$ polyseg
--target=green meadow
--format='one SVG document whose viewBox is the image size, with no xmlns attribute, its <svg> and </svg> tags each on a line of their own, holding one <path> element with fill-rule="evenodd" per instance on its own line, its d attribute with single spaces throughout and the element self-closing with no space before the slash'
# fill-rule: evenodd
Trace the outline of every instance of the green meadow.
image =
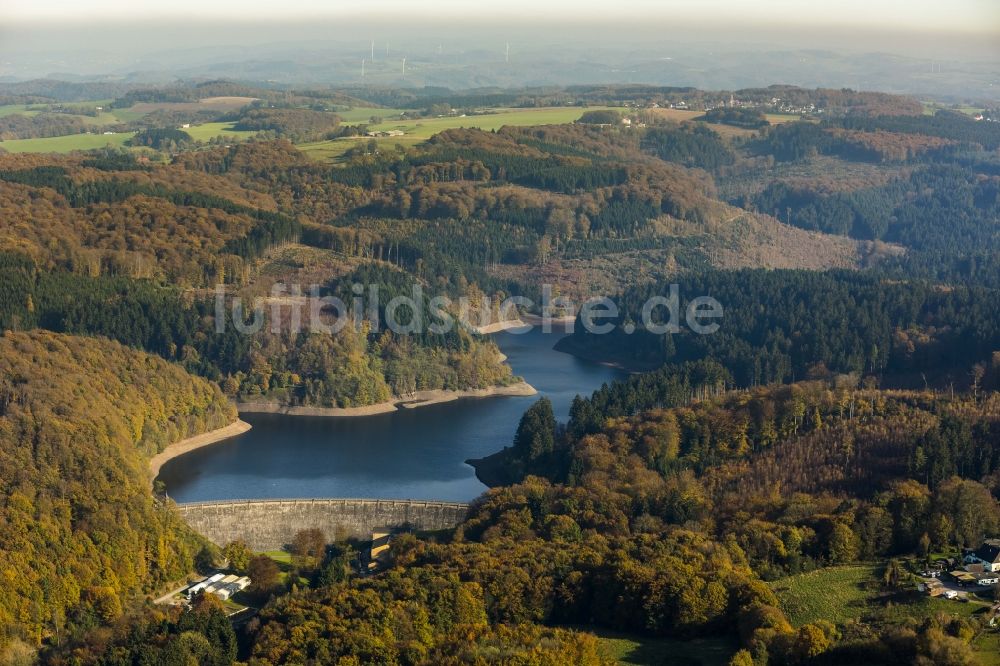
<svg viewBox="0 0 1000 666">
<path fill-rule="evenodd" d="M 143 114 L 133 113 L 126 109 L 107 109 L 112 100 L 96 100 L 92 101 L 72 102 L 65 104 L 71 107 L 105 107 L 95 116 L 72 114 L 66 115 L 79 118 L 89 125 L 101 126 L 115 124 L 139 118 Z M 0 117 L 15 115 L 34 116 L 45 111 L 51 104 L 14 104 L 12 105 L 0 105 Z"/>
<path fill-rule="evenodd" d="M 393 116 L 399 116 L 403 110 L 397 109 L 374 107 L 355 107 L 347 110 L 339 110 L 334 112 L 341 120 L 342 123 L 348 125 L 368 123 L 372 116 L 376 116 L 386 118 Z"/>
<path fill-rule="evenodd" d="M 553 107 L 555 108 L 511 109 L 500 109 L 495 112 L 481 115 L 455 116 L 409 120 L 397 120 L 384 122 L 369 127 L 375 131 L 402 130 L 415 137 L 425 139 L 446 129 L 459 128 L 477 128 L 487 131 L 499 129 L 505 126 L 528 126 L 562 124 L 574 122 L 586 111 L 609 108 L 605 107 L 582 108 L 578 107 Z"/>
<path fill-rule="evenodd" d="M 197 141 L 206 141 L 218 136 L 229 137 L 249 137 L 257 133 L 252 131 L 243 131 L 232 129 L 233 123 L 227 122 L 209 122 L 181 129 Z"/>
<path fill-rule="evenodd" d="M 0 147 L 8 152 L 41 153 L 65 153 L 78 150 L 87 150 L 108 147 L 123 147 L 135 132 L 126 132 L 106 135 L 99 132 L 95 134 L 82 134 L 32 139 L 21 139 L 0 141 Z M 231 130 L 231 123 L 204 123 L 184 130 L 196 140 L 205 141 L 217 136 L 246 137 L 252 136 L 255 132 Z M 90 120 L 98 121 L 92 117 Z"/>
<path fill-rule="evenodd" d="M 125 142 L 133 136 L 133 132 L 108 135 L 100 134 L 81 134 L 53 137 L 29 139 L 19 139 L 0 141 L 0 148 L 9 152 L 38 153 L 65 153 L 78 150 L 87 150 L 103 148 L 110 146 L 115 148 L 124 146 Z"/>
<path fill-rule="evenodd" d="M 2 117 L 16 114 L 20 115 L 31 116 L 36 115 L 40 112 L 34 109 L 35 105 L 0 105 L 0 117 Z"/>
<path fill-rule="evenodd" d="M 375 138 L 379 146 L 392 147 L 396 145 L 411 146 L 421 142 L 444 130 L 458 128 L 477 128 L 487 131 L 499 129 L 505 126 L 533 126 L 571 123 L 578 119 L 585 111 L 610 108 L 606 107 L 548 107 L 523 109 L 499 109 L 489 114 L 401 120 L 396 119 L 369 126 L 370 131 L 383 131 L 400 130 L 406 133 L 402 136 Z M 339 158 L 349 149 L 362 141 L 367 141 L 369 137 L 351 137 L 318 142 L 302 143 L 298 148 L 315 159 L 323 161 Z M 364 123 L 373 115 L 385 117 L 400 114 L 401 110 L 368 108 L 337 113 L 348 123 Z"/>
<path fill-rule="evenodd" d="M 930 598 L 916 591 L 915 587 L 887 594 L 882 589 L 879 583 L 879 568 L 868 565 L 851 565 L 825 568 L 780 579 L 769 584 L 779 598 L 781 607 L 795 627 L 822 619 L 839 624 L 864 617 L 877 616 L 899 620 L 905 617 L 926 618 L 940 613 L 959 616 L 968 616 L 981 611 L 987 605 L 980 601 L 963 602 L 941 598 Z"/>
<path fill-rule="evenodd" d="M 726 638 L 702 638 L 690 640 L 680 640 L 631 635 L 598 628 L 588 627 L 584 629 L 595 634 L 598 639 L 598 648 L 602 658 L 621 664 L 632 666 L 726 666 L 737 648 Z"/>
</svg>

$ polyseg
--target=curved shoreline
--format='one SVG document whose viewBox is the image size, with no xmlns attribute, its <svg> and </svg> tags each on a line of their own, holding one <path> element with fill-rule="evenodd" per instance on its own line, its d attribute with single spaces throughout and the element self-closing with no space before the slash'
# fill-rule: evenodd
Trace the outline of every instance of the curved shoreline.
<svg viewBox="0 0 1000 666">
<path fill-rule="evenodd" d="M 555 351 L 568 354 L 582 360 L 613 368 L 631 374 L 636 374 L 650 371 L 656 368 L 656 364 L 628 363 L 609 359 L 601 354 L 579 348 L 574 342 L 571 335 L 558 340 L 553 347 Z"/>
<path fill-rule="evenodd" d="M 274 402 L 238 402 L 236 406 L 240 413 L 268 413 L 298 416 L 339 417 L 362 417 L 395 412 L 401 408 L 410 409 L 468 398 L 479 398 L 505 396 L 529 396 L 537 394 L 537 389 L 522 381 L 511 385 L 456 391 L 438 389 L 418 391 L 392 400 L 365 406 L 346 408 L 303 406 L 289 406 Z"/>
<path fill-rule="evenodd" d="M 460 399 L 495 397 L 502 396 L 531 396 L 537 394 L 537 390 L 528 383 L 522 381 L 511 385 L 459 391 L 433 390 L 415 392 L 398 405 L 404 408 L 413 409 L 424 406 L 449 402 Z"/>
<path fill-rule="evenodd" d="M 577 316 L 575 315 L 553 316 L 545 317 L 531 313 L 526 313 L 521 316 L 522 321 L 527 325 L 534 326 L 543 326 L 548 323 L 552 331 L 557 332 L 557 327 L 561 327 L 563 333 L 568 334 L 573 333 Z"/>
<path fill-rule="evenodd" d="M 200 448 L 211 445 L 249 431 L 251 426 L 239 419 L 225 427 L 203 433 L 169 445 L 162 451 L 148 460 L 152 480 L 157 477 L 162 466 L 170 460 Z"/>
<path fill-rule="evenodd" d="M 505 320 L 495 322 L 481 326 L 474 326 L 470 325 L 470 330 L 475 333 L 481 335 L 487 335 L 499 332 L 515 329 L 524 328 L 528 326 L 520 317 L 515 319 Z"/>
</svg>

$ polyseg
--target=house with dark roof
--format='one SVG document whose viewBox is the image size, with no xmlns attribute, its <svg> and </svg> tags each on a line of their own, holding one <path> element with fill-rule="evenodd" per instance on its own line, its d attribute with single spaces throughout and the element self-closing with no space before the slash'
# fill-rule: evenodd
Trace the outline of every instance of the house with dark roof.
<svg viewBox="0 0 1000 666">
<path fill-rule="evenodd" d="M 981 586 L 994 586 L 1000 583 L 1000 573 L 996 572 L 985 572 L 976 574 L 977 584 Z"/>
<path fill-rule="evenodd" d="M 964 560 L 966 566 L 970 571 L 974 568 L 984 572 L 1000 572 L 1000 540 L 996 539 L 989 539 L 976 549 L 968 551 L 965 555 Z"/>
</svg>

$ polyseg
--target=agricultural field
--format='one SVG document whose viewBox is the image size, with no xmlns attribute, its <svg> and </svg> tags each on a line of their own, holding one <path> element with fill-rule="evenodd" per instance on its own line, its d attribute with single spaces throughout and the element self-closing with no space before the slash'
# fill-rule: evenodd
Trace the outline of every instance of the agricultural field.
<svg viewBox="0 0 1000 666">
<path fill-rule="evenodd" d="M 100 126 L 120 123 L 133 119 L 127 110 L 109 109 L 105 107 L 110 104 L 110 100 L 95 100 L 69 103 L 65 106 L 84 108 L 101 106 L 106 108 L 95 116 L 75 114 L 64 114 L 70 117 L 79 118 L 89 125 Z M 59 104 L 24 104 L 0 105 L 0 117 L 15 115 L 20 115 L 31 117 L 50 110 L 50 107 L 58 107 Z M 142 115 L 136 115 L 136 119 Z"/>
<path fill-rule="evenodd" d="M 656 115 L 675 122 L 695 121 L 704 116 L 704 111 L 664 108 L 650 110 Z M 724 137 L 728 138 L 753 136 L 758 131 L 719 123 L 705 123 L 705 125 Z M 767 114 L 768 121 L 773 124 L 797 119 L 798 117 L 775 114 Z"/>
<path fill-rule="evenodd" d="M 772 113 L 765 113 L 764 116 L 771 125 L 775 125 L 797 121 L 802 119 L 801 115 L 794 114 Z"/>
<path fill-rule="evenodd" d="M 206 141 L 218 136 L 247 138 L 257 133 L 253 131 L 244 131 L 232 129 L 233 123 L 225 122 L 211 122 L 192 126 L 182 130 L 198 141 Z"/>
<path fill-rule="evenodd" d="M 350 109 L 333 111 L 341 120 L 342 124 L 348 125 L 363 124 L 367 124 L 372 116 L 387 118 L 399 115 L 405 110 L 380 107 L 355 107 Z"/>
<path fill-rule="evenodd" d="M 114 108 L 109 110 L 106 109 L 106 112 L 114 116 L 115 119 L 120 122 L 129 122 L 141 119 L 146 114 L 132 109 L 133 108 Z"/>
<path fill-rule="evenodd" d="M 108 135 L 99 133 L 95 134 L 79 134 L 54 137 L 27 139 L 16 139 L 0 141 L 0 148 L 9 152 L 38 153 L 65 153 L 80 150 L 98 149 L 110 146 L 116 148 L 124 146 L 125 142 L 133 136 L 135 132 L 125 132 Z"/>
<path fill-rule="evenodd" d="M 444 130 L 456 128 L 477 128 L 488 131 L 507 126 L 533 126 L 571 123 L 579 118 L 585 111 L 611 108 L 607 107 L 550 107 L 523 109 L 499 109 L 492 113 L 480 115 L 458 116 L 404 120 L 392 120 L 369 126 L 370 131 L 383 131 L 400 130 L 406 133 L 402 136 L 376 138 L 378 146 L 391 148 L 398 144 L 408 147 L 419 143 Z M 300 150 L 320 161 L 337 160 L 349 149 L 362 141 L 367 141 L 369 137 L 353 137 L 299 144 Z M 350 112 L 342 112 L 337 114 L 349 124 L 365 122 L 372 115 L 387 116 L 399 114 L 401 110 L 387 109 L 355 109 Z"/>
<path fill-rule="evenodd" d="M 39 105 L 0 105 L 0 117 L 18 114 L 17 115 L 31 116 L 36 115 L 40 112 L 34 109 Z"/>
<path fill-rule="evenodd" d="M 370 139 L 366 137 L 353 137 L 325 141 L 301 143 L 296 146 L 301 151 L 316 161 L 325 162 L 334 162 L 340 160 L 348 150 Z M 425 139 L 407 136 L 375 138 L 379 150 L 390 150 L 399 145 L 409 148 L 424 141 Z"/>
<path fill-rule="evenodd" d="M 922 102 L 924 115 L 933 115 L 941 110 L 945 110 L 956 111 L 967 115 L 974 116 L 984 112 L 984 108 L 981 106 L 957 105 L 947 105 L 936 102 L 928 101 Z"/>
<path fill-rule="evenodd" d="M 204 98 L 197 101 L 187 102 L 140 102 L 125 110 L 134 114 L 145 115 L 159 110 L 174 111 L 188 111 L 195 112 L 207 110 L 224 112 L 237 110 L 256 100 L 256 98 L 248 97 L 227 96 L 219 97 Z"/>
<path fill-rule="evenodd" d="M 31 139 L 16 139 L 0 141 L 0 147 L 8 152 L 43 153 L 50 152 L 57 153 L 104 148 L 108 146 L 121 148 L 136 133 L 132 132 L 124 132 L 107 135 L 99 132 L 95 134 L 83 134 Z M 218 136 L 248 138 L 257 132 L 232 130 L 231 123 L 205 123 L 182 130 L 198 141 L 205 141 Z"/>
</svg>

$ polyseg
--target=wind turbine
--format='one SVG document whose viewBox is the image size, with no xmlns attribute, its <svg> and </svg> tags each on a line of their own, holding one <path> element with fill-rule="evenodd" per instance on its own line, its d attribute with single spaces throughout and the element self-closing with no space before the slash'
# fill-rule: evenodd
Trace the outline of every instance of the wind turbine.
<svg viewBox="0 0 1000 666">
<path fill-rule="evenodd" d="M 374 59 L 374 56 L 375 40 L 371 40 L 371 60 L 373 63 Z"/>
<path fill-rule="evenodd" d="M 402 74 L 405 78 L 406 66 L 406 57 L 402 57 Z"/>
<path fill-rule="evenodd" d="M 505 42 L 505 63 L 509 64 L 509 57 L 510 51 L 509 42 Z"/>
<path fill-rule="evenodd" d="M 364 79 L 365 77 L 365 64 L 366 62 L 364 58 L 362 58 L 361 65 L 361 78 Z"/>
</svg>

